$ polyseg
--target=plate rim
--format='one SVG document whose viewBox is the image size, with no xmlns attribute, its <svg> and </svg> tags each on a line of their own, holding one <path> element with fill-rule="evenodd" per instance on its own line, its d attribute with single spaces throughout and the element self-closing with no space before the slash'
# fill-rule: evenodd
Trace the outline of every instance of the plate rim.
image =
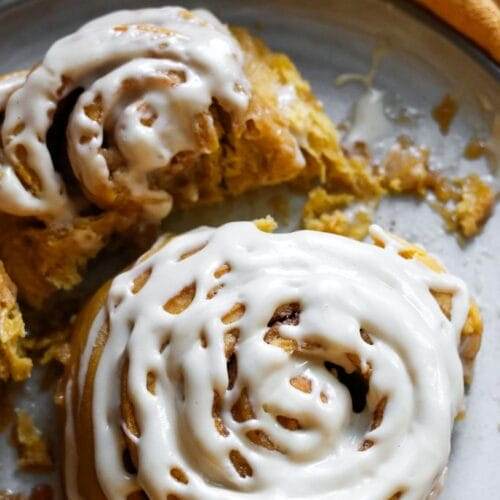
<svg viewBox="0 0 500 500">
<path fill-rule="evenodd" d="M 500 81 L 500 64 L 496 62 L 487 52 L 470 39 L 424 7 L 415 1 L 387 0 L 375 0 L 381 3 L 389 4 L 393 7 L 415 18 L 417 21 L 430 27 L 437 33 L 450 41 L 465 54 L 476 61 L 494 77 L 498 81 Z M 30 4 L 38 3 L 43 0 L 0 0 L 0 16 L 19 7 L 24 7 Z"/>
</svg>

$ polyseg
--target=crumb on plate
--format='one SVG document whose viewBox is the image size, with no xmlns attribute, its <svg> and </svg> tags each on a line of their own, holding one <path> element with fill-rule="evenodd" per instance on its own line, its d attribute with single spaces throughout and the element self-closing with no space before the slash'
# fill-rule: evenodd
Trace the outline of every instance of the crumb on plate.
<svg viewBox="0 0 500 500">
<path fill-rule="evenodd" d="M 53 361 L 59 362 L 62 366 L 66 366 L 70 359 L 70 342 L 69 340 L 71 332 L 69 324 L 67 328 L 62 328 L 51 334 L 25 338 L 22 342 L 23 348 L 33 356 L 36 355 L 39 360 L 41 365 L 46 365 Z"/>
<path fill-rule="evenodd" d="M 308 194 L 308 199 L 303 209 L 303 226 L 307 229 L 332 233 L 341 235 L 360 240 L 367 236 L 369 227 L 372 222 L 372 215 L 367 207 L 363 207 L 355 211 L 351 214 L 348 214 L 343 210 L 356 201 L 356 196 L 344 193 L 328 193 L 323 187 L 318 187 L 311 190 Z"/>
<path fill-rule="evenodd" d="M 51 469 L 54 464 L 48 450 L 48 445 L 40 430 L 36 427 L 31 416 L 24 410 L 16 410 L 16 423 L 14 432 L 15 436 L 15 443 L 18 454 L 18 467 L 23 470 L 40 469 Z"/>
<path fill-rule="evenodd" d="M 429 163 L 429 152 L 427 148 L 415 145 L 407 136 L 401 136 L 389 150 L 380 165 L 373 165 L 366 148 L 358 144 L 350 157 L 350 162 L 356 165 L 355 178 L 364 179 L 365 189 L 360 191 L 356 182 L 352 183 L 341 182 L 337 186 L 335 177 L 330 178 L 320 186 L 313 187 L 309 192 L 307 201 L 303 207 L 302 223 L 305 228 L 329 232 L 360 239 L 365 237 L 373 217 L 369 210 L 354 210 L 356 203 L 367 202 L 373 208 L 383 197 L 409 195 L 422 199 L 431 193 L 433 200 L 430 204 L 443 218 L 448 229 L 465 238 L 472 238 L 480 232 L 493 210 L 495 196 L 492 188 L 476 174 L 470 174 L 461 178 L 450 179 L 431 169 Z M 364 175 L 359 174 L 364 168 Z"/>
<path fill-rule="evenodd" d="M 457 228 L 462 235 L 467 238 L 474 236 L 478 233 L 492 212 L 495 200 L 492 189 L 476 174 L 472 174 L 463 178 L 454 180 L 454 184 L 458 192 L 458 198 L 455 208 L 449 212 L 452 227 Z"/>
<path fill-rule="evenodd" d="M 429 164 L 428 165 L 429 153 L 428 148 L 415 146 L 407 137 L 403 136 L 390 148 L 382 163 L 383 176 L 382 183 L 387 190 L 395 194 L 402 193 L 412 193 L 419 196 L 423 196 L 426 192 L 428 188 Z"/>
<path fill-rule="evenodd" d="M 254 224 L 256 225 L 258 229 L 264 232 L 272 233 L 273 232 L 277 229 L 278 225 L 277 223 L 272 216 L 268 215 L 264 218 L 262 218 L 254 220 Z"/>
<path fill-rule="evenodd" d="M 448 134 L 451 125 L 457 113 L 458 109 L 458 104 L 456 100 L 450 94 L 446 94 L 437 105 L 433 108 L 432 112 L 432 116 L 435 121 L 438 125 L 441 132 L 444 135 Z"/>
</svg>

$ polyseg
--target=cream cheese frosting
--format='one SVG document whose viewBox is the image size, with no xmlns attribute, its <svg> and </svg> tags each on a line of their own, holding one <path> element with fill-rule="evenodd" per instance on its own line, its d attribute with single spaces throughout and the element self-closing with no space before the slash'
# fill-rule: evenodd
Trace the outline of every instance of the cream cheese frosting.
<svg viewBox="0 0 500 500">
<path fill-rule="evenodd" d="M 469 305 L 469 293 L 461 280 L 445 272 L 436 273 L 417 260 L 406 260 L 398 253 L 403 243 L 375 225 L 370 233 L 386 246 L 382 248 L 325 233 L 302 231 L 286 234 L 266 234 L 250 223 L 240 221 L 215 228 L 202 227 L 163 243 L 113 280 L 105 303 L 93 321 L 78 369 L 67 388 L 67 415 L 70 420 L 85 385 L 90 358 L 98 335 L 106 322 L 110 332 L 100 357 L 93 385 L 92 420 L 95 448 L 95 467 L 101 489 L 108 499 L 123 499 L 141 489 L 151 498 L 236 499 L 385 499 L 392 498 L 423 499 L 432 492 L 447 464 L 454 418 L 461 411 L 464 393 L 463 374 L 458 348 Z M 68 498 L 78 499 L 73 422 L 68 423 L 66 434 L 66 482 Z M 359 371 L 368 383 L 365 407 L 354 412 L 352 398 L 340 374 Z M 121 372 L 126 361 L 127 393 L 134 408 L 139 434 L 132 433 L 120 416 Z M 137 450 L 137 475 L 126 471 L 122 460 L 124 432 Z M 237 376 L 231 381 L 223 340 L 228 330 L 234 334 Z M 165 305 L 182 290 L 191 290 L 191 301 L 182 312 L 169 312 Z M 442 312 L 430 291 L 448 293 L 453 297 L 450 320 Z M 234 418 L 234 406 L 245 391 L 252 416 L 243 420 Z M 284 305 L 295 305 L 293 318 L 275 316 L 277 309 Z M 177 481 L 168 471 L 181 470 L 186 481 Z M 147 279 L 138 291 L 133 284 L 143 275 Z M 150 374 L 156 379 L 154 392 L 147 388 Z M 284 418 L 295 425 L 283 426 Z M 274 342 L 277 334 L 285 343 Z"/>
<path fill-rule="evenodd" d="M 21 70 L 3 75 L 0 78 L 0 109 L 3 113 L 8 100 L 12 93 L 21 87 L 24 83 L 29 72 Z"/>
<path fill-rule="evenodd" d="M 25 81 L 0 91 L 0 101 L 5 104 L 5 117 L 2 132 L 5 159 L 0 166 L 0 210 L 17 215 L 31 215 L 49 220 L 64 221 L 72 216 L 73 207 L 65 191 L 65 184 L 54 167 L 45 139 L 58 103 L 76 89 L 83 89 L 69 120 L 67 133 L 69 154 L 73 170 L 88 194 L 97 204 L 106 207 L 114 205 L 118 196 L 125 196 L 143 206 L 147 215 L 159 220 L 171 210 L 170 194 L 149 188 L 148 175 L 156 170 L 168 168 L 170 162 L 178 153 L 196 155 L 211 151 L 210 135 L 216 134 L 209 109 L 214 99 L 238 121 L 248 106 L 250 89 L 243 70 L 243 53 L 227 28 L 205 10 L 188 11 L 182 8 L 166 7 L 133 11 L 119 11 L 91 21 L 76 32 L 54 43 L 41 63 L 30 72 Z M 103 145 L 105 132 L 107 143 L 119 151 L 120 164 L 111 166 Z M 32 182 L 27 184 L 13 167 L 25 172 Z"/>
</svg>

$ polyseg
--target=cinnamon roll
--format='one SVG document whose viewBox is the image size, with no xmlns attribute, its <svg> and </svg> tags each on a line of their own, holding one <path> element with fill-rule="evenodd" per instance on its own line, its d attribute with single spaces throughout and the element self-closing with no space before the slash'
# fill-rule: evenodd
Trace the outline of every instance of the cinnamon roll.
<svg viewBox="0 0 500 500">
<path fill-rule="evenodd" d="M 447 464 L 453 420 L 463 411 L 464 383 L 461 349 L 466 363 L 471 362 L 479 346 L 482 321 L 463 281 L 447 273 L 442 264 L 423 250 L 374 227 L 370 229 L 378 247 L 325 233 L 302 231 L 289 234 L 266 234 L 250 223 L 234 222 L 216 229 L 203 227 L 176 237 L 164 236 L 151 250 L 97 293 L 76 321 L 73 354 L 66 387 L 65 478 L 67 497 L 76 498 L 231 499 L 243 498 L 424 499 L 433 491 Z"/>
<path fill-rule="evenodd" d="M 207 11 L 165 7 L 132 11 L 118 11 L 93 20 L 74 33 L 54 43 L 40 63 L 28 72 L 18 72 L 0 78 L 0 108 L 2 119 L 0 158 L 0 210 L 24 222 L 16 225 L 16 230 L 3 237 L 0 253 L 11 276 L 27 273 L 8 257 L 14 253 L 9 241 L 15 236 L 34 228 L 41 245 L 59 236 L 61 226 L 67 232 L 77 227 L 93 233 L 97 225 L 107 226 L 101 238 L 95 238 L 104 242 L 144 220 L 158 224 L 172 209 L 219 201 L 257 187 L 287 181 L 308 170 L 316 173 L 337 167 L 346 176 L 350 167 L 339 145 L 336 130 L 298 71 L 286 56 L 274 53 L 243 29 L 230 30 Z M 106 245 L 95 245 L 91 253 L 75 243 L 71 253 L 80 264 L 68 274 L 79 275 L 88 259 Z M 47 275 L 44 287 L 70 288 L 76 280 Z M 97 224 L 88 214 L 117 213 L 105 219 L 112 224 Z M 28 303 L 40 302 L 27 294 Z M 44 263 L 43 251 L 36 256 Z"/>
</svg>

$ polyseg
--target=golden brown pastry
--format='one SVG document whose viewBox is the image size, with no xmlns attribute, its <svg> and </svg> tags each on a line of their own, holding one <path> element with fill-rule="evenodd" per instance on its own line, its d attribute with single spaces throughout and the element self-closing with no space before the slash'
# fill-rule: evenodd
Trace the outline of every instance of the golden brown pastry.
<svg viewBox="0 0 500 500">
<path fill-rule="evenodd" d="M 22 218 L 0 215 L 0 222 L 2 229 L 0 236 L 0 253 L 12 279 L 16 283 L 21 297 L 34 308 L 41 308 L 52 295 L 59 290 L 69 290 L 79 284 L 85 271 L 88 261 L 96 257 L 115 235 L 133 231 L 132 226 L 138 221 L 132 217 L 128 218 L 116 212 L 108 212 L 100 215 L 76 218 L 70 226 L 44 227 Z"/>
<path fill-rule="evenodd" d="M 303 208 L 302 223 L 305 228 L 339 234 L 361 240 L 367 236 L 375 209 L 382 198 L 390 196 L 409 195 L 421 200 L 427 199 L 432 207 L 442 216 L 448 230 L 463 238 L 471 238 L 479 234 L 493 212 L 495 201 L 494 189 L 477 174 L 472 173 L 462 177 L 448 178 L 438 171 L 432 169 L 429 160 L 429 149 L 417 146 L 407 136 L 401 136 L 390 149 L 379 164 L 374 164 L 365 145 L 359 143 L 349 153 L 348 168 L 344 170 L 338 168 L 327 170 L 324 181 L 318 186 L 308 191 L 308 199 Z M 298 181 L 307 181 L 309 171 L 299 176 Z"/>
<path fill-rule="evenodd" d="M 350 176 L 350 167 L 339 146 L 336 130 L 298 71 L 286 56 L 274 53 L 243 29 L 230 31 L 208 12 L 167 7 L 137 11 L 120 11 L 92 21 L 75 33 L 56 42 L 33 71 L 12 73 L 0 80 L 0 107 L 4 111 L 0 173 L 0 209 L 14 217 L 0 220 L 7 227 L 0 239 L 0 255 L 26 301 L 38 306 L 57 289 L 69 289 L 79 282 L 86 263 L 106 245 L 111 236 L 131 231 L 142 221 L 157 223 L 173 209 L 216 202 L 258 187 L 287 181 L 308 170 L 308 179 L 338 167 L 341 176 Z"/>
<path fill-rule="evenodd" d="M 77 318 L 66 390 L 65 482 L 68 499 L 143 498 L 201 498 L 206 499 L 273 498 L 424 498 L 435 489 L 448 460 L 453 419 L 463 411 L 464 367 L 471 363 L 480 345 L 482 321 L 463 281 L 447 273 L 442 264 L 424 251 L 374 226 L 370 229 L 377 246 L 314 231 L 279 234 L 264 233 L 251 223 L 235 222 L 216 228 L 199 228 L 177 237 L 165 236 L 133 266 L 102 288 Z"/>
<path fill-rule="evenodd" d="M 0 382 L 10 380 L 18 381 L 26 379 L 31 374 L 32 363 L 30 359 L 24 356 L 20 344 L 21 339 L 26 335 L 23 319 L 17 304 L 16 299 L 17 292 L 14 284 L 9 277 L 6 272 L 2 262 L 0 260 Z"/>
</svg>

